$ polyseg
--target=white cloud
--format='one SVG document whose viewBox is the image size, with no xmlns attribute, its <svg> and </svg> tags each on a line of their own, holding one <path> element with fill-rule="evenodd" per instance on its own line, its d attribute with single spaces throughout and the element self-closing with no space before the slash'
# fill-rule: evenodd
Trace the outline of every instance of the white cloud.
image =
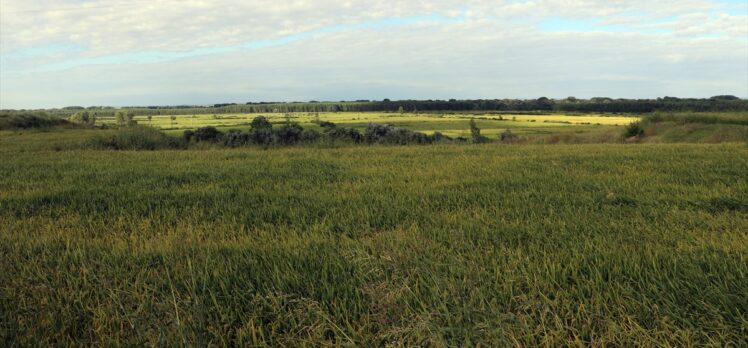
<svg viewBox="0 0 748 348">
<path fill-rule="evenodd" d="M 276 1 L 262 0 L 240 1 L 76 1 L 6 0 L 0 3 L 2 17 L 0 29 L 0 107 L 48 106 L 74 104 L 159 104 L 261 100 L 380 98 L 407 98 L 580 96 L 653 97 L 662 95 L 703 96 L 726 93 L 748 97 L 748 16 L 728 13 L 724 4 L 707 0 L 627 1 L 553 0 L 517 1 L 454 0 L 393 2 L 385 1 Z M 272 40 L 310 32 L 314 33 L 270 47 L 226 50 L 213 54 L 209 48 L 237 47 L 248 42 Z M 176 52 L 204 52 L 194 57 L 164 61 L 157 59 L 128 63 L 126 58 L 146 51 L 149 57 Z M 573 25 L 577 21 L 590 29 L 538 30 L 550 18 L 562 18 Z M 355 26 L 359 23 L 374 23 L 368 26 Z"/>
</svg>

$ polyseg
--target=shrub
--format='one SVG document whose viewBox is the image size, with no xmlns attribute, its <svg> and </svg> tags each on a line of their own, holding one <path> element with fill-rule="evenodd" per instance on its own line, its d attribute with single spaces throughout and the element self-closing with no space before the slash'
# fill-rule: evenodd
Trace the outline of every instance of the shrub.
<svg viewBox="0 0 748 348">
<path fill-rule="evenodd" d="M 303 129 L 302 127 L 295 123 L 288 122 L 274 131 L 275 137 L 277 143 L 287 145 L 295 144 L 300 140 Z"/>
<path fill-rule="evenodd" d="M 503 142 L 510 142 L 516 140 L 517 137 L 510 131 L 512 130 L 506 130 L 499 135 L 499 139 Z"/>
<path fill-rule="evenodd" d="M 633 122 L 627 126 L 626 127 L 624 132 L 624 136 L 627 138 L 641 136 L 645 135 L 644 134 L 644 129 L 641 123 L 642 122 L 636 121 L 638 122 Z"/>
<path fill-rule="evenodd" d="M 358 143 L 362 141 L 363 137 L 356 129 L 343 127 L 336 127 L 334 128 L 328 128 L 325 132 L 328 139 L 332 141 L 348 141 Z"/>
<path fill-rule="evenodd" d="M 250 125 L 251 125 L 252 130 L 261 129 L 272 129 L 272 125 L 266 117 L 262 116 L 256 116 L 252 121 Z"/>
<path fill-rule="evenodd" d="M 256 128 L 258 129 L 252 128 L 248 134 L 249 142 L 250 144 L 265 145 L 270 145 L 273 141 L 273 133 L 271 128 Z"/>
<path fill-rule="evenodd" d="M 376 143 L 399 144 L 403 145 L 412 143 L 417 144 L 425 144 L 433 142 L 432 138 L 425 134 L 412 131 L 408 129 L 395 127 L 391 125 L 384 125 L 373 123 L 369 123 L 364 133 L 363 138 L 367 143 Z"/>
<path fill-rule="evenodd" d="M 432 142 L 448 142 L 452 140 L 453 139 L 448 136 L 444 135 L 440 132 L 436 131 L 431 135 Z"/>
<path fill-rule="evenodd" d="M 243 133 L 239 130 L 229 130 L 224 136 L 224 145 L 231 147 L 237 147 L 246 145 L 250 144 L 250 138 L 248 133 Z"/>
<path fill-rule="evenodd" d="M 117 150 L 148 150 L 171 149 L 183 148 L 185 144 L 177 138 L 171 137 L 151 127 L 135 126 L 121 129 L 109 136 L 101 136 L 93 138 L 88 144 L 90 147 Z"/>
<path fill-rule="evenodd" d="M 77 112 L 70 117 L 70 121 L 78 123 L 91 126 L 95 124 L 96 119 L 96 115 L 92 115 L 87 111 L 80 111 L 82 112 Z"/>
<path fill-rule="evenodd" d="M 194 133 L 192 137 L 194 140 L 199 142 L 204 141 L 216 141 L 224 134 L 215 128 L 216 127 L 209 126 L 207 127 L 202 127 L 197 129 Z"/>
<path fill-rule="evenodd" d="M 185 130 L 183 133 L 183 139 L 187 142 L 191 141 L 191 140 L 194 135 L 194 131 L 190 130 Z"/>
<path fill-rule="evenodd" d="M 390 125 L 385 125 L 373 123 L 369 123 L 366 128 L 363 135 L 363 139 L 368 143 L 383 143 L 388 135 L 390 133 L 394 131 L 394 126 Z"/>
<path fill-rule="evenodd" d="M 317 141 L 320 137 L 320 133 L 317 131 L 313 129 L 304 129 L 301 134 L 300 139 L 300 141 L 305 143 L 309 143 Z"/>
<path fill-rule="evenodd" d="M 337 125 L 335 123 L 327 121 L 321 121 L 318 123 L 320 127 L 325 128 L 335 128 Z"/>
</svg>

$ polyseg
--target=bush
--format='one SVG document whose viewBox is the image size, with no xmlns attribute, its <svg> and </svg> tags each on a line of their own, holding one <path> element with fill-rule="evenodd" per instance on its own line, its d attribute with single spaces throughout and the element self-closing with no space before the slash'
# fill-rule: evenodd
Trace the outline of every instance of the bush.
<svg viewBox="0 0 748 348">
<path fill-rule="evenodd" d="M 435 142 L 448 142 L 452 140 L 453 139 L 448 136 L 444 135 L 441 132 L 435 131 L 431 136 L 432 141 Z"/>
<path fill-rule="evenodd" d="M 243 133 L 239 130 L 229 130 L 224 136 L 224 145 L 231 147 L 237 147 L 247 145 L 250 143 L 250 138 L 248 133 Z"/>
<path fill-rule="evenodd" d="M 300 139 L 301 142 L 307 143 L 311 143 L 317 141 L 320 137 L 320 133 L 317 131 L 313 129 L 304 129 L 301 134 Z"/>
<path fill-rule="evenodd" d="M 624 132 L 624 136 L 627 138 L 635 137 L 644 135 L 644 129 L 640 122 L 638 120 L 637 122 L 633 122 L 627 126 L 626 127 Z"/>
<path fill-rule="evenodd" d="M 272 125 L 266 117 L 262 116 L 258 116 L 253 119 L 250 125 L 251 125 L 252 130 L 261 129 L 272 129 Z"/>
<path fill-rule="evenodd" d="M 332 141 L 345 141 L 357 143 L 361 142 L 363 139 L 362 135 L 356 130 L 352 128 L 340 127 L 335 127 L 333 128 L 328 128 L 325 132 L 328 139 Z"/>
<path fill-rule="evenodd" d="M 81 112 L 77 112 L 70 117 L 69 119 L 70 121 L 85 125 L 93 126 L 95 124 L 96 120 L 96 114 L 91 114 L 87 111 L 83 111 Z"/>
<path fill-rule="evenodd" d="M 113 134 L 107 137 L 100 136 L 92 139 L 88 144 L 90 147 L 117 150 L 151 150 L 170 149 L 185 148 L 184 143 L 177 138 L 171 137 L 157 130 L 150 127 L 140 126 L 135 126 L 118 130 Z"/>
<path fill-rule="evenodd" d="M 381 143 L 385 142 L 388 135 L 394 131 L 395 127 L 391 125 L 385 125 L 373 123 L 369 123 L 366 128 L 363 135 L 364 140 L 368 143 Z"/>
<path fill-rule="evenodd" d="M 218 140 L 224 133 L 218 131 L 215 127 L 209 126 L 207 127 L 202 127 L 197 129 L 193 134 L 192 139 L 199 142 L 204 141 L 209 141 L 213 142 Z"/>
<path fill-rule="evenodd" d="M 433 139 L 427 135 L 422 133 L 412 131 L 408 129 L 395 127 L 391 125 L 384 125 L 373 123 L 369 123 L 366 128 L 363 137 L 366 142 L 369 143 L 402 144 L 400 145 L 413 144 L 427 144 L 433 142 Z"/>
<path fill-rule="evenodd" d="M 290 123 L 290 122 L 275 130 L 275 139 L 277 143 L 285 145 L 291 145 L 296 143 L 300 140 L 303 129 L 302 127 L 295 123 Z"/>
<path fill-rule="evenodd" d="M 337 125 L 335 123 L 327 121 L 321 121 L 318 123 L 320 127 L 329 129 L 331 128 L 335 128 Z"/>
<path fill-rule="evenodd" d="M 503 142 L 510 142 L 516 140 L 517 137 L 510 131 L 512 130 L 506 130 L 499 135 L 499 139 Z"/>
<path fill-rule="evenodd" d="M 253 129 L 248 133 L 249 143 L 251 144 L 264 145 L 268 145 L 272 144 L 273 140 L 273 132 L 271 128 L 260 128 L 258 129 Z"/>
<path fill-rule="evenodd" d="M 191 130 L 185 130 L 183 133 L 183 139 L 187 142 L 191 141 L 192 137 L 193 137 L 195 132 Z"/>
</svg>

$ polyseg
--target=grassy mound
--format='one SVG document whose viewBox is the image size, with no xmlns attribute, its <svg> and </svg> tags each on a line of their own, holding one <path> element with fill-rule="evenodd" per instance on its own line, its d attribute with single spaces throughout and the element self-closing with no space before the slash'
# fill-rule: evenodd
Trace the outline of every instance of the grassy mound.
<svg viewBox="0 0 748 348">
<path fill-rule="evenodd" d="M 43 128 L 48 128 L 58 126 L 73 126 L 73 124 L 66 120 L 48 115 L 44 113 L 34 113 L 30 112 L 28 113 L 0 113 L 0 130 L 26 129 Z"/>
<path fill-rule="evenodd" d="M 91 148 L 121 150 L 149 150 L 178 149 L 185 148 L 186 144 L 179 138 L 169 136 L 153 128 L 142 126 L 137 126 L 120 129 L 110 135 L 102 136 L 97 136 L 91 139 L 86 145 Z"/>
<path fill-rule="evenodd" d="M 663 114 L 657 113 L 645 117 L 641 123 L 643 134 L 647 142 L 661 142 L 672 143 L 676 142 L 693 143 L 712 143 L 748 141 L 748 113 L 677 113 Z"/>
</svg>

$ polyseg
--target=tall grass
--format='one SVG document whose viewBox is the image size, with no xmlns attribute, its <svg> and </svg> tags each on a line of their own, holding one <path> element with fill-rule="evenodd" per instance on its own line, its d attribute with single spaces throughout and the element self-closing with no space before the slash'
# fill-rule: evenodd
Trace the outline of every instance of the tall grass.
<svg viewBox="0 0 748 348">
<path fill-rule="evenodd" d="M 134 126 L 120 129 L 100 135 L 94 137 L 89 140 L 86 145 L 91 148 L 119 150 L 149 150 L 178 149 L 188 147 L 185 140 L 167 135 L 156 129 L 144 126 Z"/>
<path fill-rule="evenodd" d="M 748 148 L 742 145 L 583 145 L 352 147 L 335 149 L 289 148 L 271 150 L 221 149 L 194 151 L 51 151 L 57 134 L 47 133 L 0 139 L 0 345 L 196 345 L 309 346 L 332 345 L 538 346 L 587 345 L 640 346 L 745 346 L 748 333 Z"/>
</svg>

